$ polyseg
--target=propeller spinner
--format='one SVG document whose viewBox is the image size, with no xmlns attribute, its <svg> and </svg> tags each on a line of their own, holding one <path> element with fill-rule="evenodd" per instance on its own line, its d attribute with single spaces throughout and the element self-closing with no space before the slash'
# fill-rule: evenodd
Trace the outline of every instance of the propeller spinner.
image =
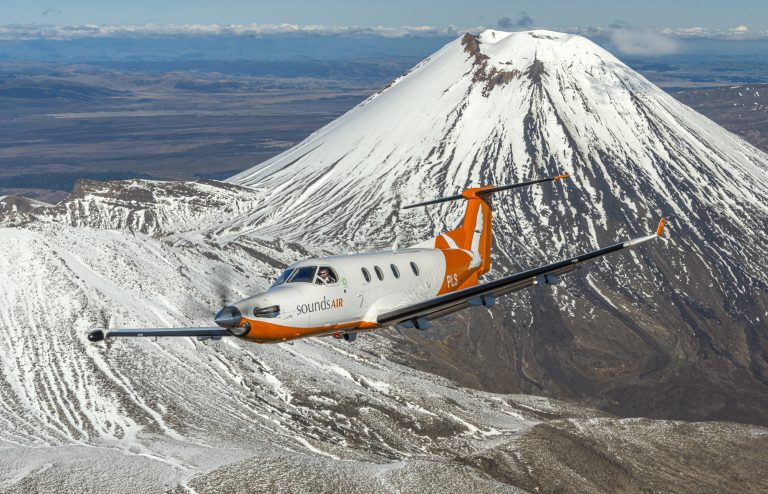
<svg viewBox="0 0 768 494">
<path fill-rule="evenodd" d="M 218 326 L 229 329 L 238 326 L 242 317 L 242 314 L 238 308 L 234 306 L 226 306 L 219 311 L 214 317 L 214 321 Z"/>
</svg>

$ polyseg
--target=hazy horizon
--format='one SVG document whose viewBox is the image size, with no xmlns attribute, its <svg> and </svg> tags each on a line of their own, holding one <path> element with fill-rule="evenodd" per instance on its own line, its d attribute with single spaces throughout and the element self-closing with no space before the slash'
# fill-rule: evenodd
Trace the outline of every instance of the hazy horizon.
<svg viewBox="0 0 768 494">
<path fill-rule="evenodd" d="M 120 33 L 98 36 L 51 37 L 4 39 L 0 28 L 0 61 L 87 62 L 105 61 L 204 60 L 290 60 L 308 59 L 329 60 L 349 60 L 354 58 L 400 56 L 424 58 L 460 36 L 462 32 L 431 32 L 424 34 L 412 33 L 408 35 L 388 36 L 367 31 L 344 33 L 334 35 L 305 32 L 290 34 L 236 35 L 230 34 L 177 34 L 143 33 L 139 35 Z M 580 33 L 623 59 L 646 58 L 741 56 L 752 57 L 756 60 L 768 60 L 768 39 L 728 39 L 698 38 L 678 39 L 668 46 L 666 41 L 638 33 L 630 35 L 618 35 L 614 32 L 597 31 Z"/>
</svg>

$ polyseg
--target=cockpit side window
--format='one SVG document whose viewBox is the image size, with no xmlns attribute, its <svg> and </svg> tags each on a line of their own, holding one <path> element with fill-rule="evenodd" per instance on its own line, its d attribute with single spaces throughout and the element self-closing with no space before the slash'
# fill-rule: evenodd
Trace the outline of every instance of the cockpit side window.
<svg viewBox="0 0 768 494">
<path fill-rule="evenodd" d="M 296 283 L 300 282 L 307 283 L 313 283 L 315 276 L 316 266 L 306 266 L 295 269 L 293 274 L 287 281 L 287 283 Z"/>
<path fill-rule="evenodd" d="M 321 285 L 329 285 L 334 284 L 338 282 L 338 278 L 335 271 L 331 267 L 327 266 L 320 266 L 317 272 L 315 279 L 315 283 Z"/>
<path fill-rule="evenodd" d="M 280 285 L 284 283 L 288 280 L 295 270 L 295 269 L 291 268 L 286 270 L 281 273 L 279 277 L 275 280 L 272 286 L 276 286 Z"/>
</svg>

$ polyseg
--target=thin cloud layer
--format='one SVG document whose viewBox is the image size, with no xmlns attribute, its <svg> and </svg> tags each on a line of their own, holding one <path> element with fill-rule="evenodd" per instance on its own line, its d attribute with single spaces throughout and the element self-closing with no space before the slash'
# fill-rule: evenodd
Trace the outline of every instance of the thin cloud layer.
<svg viewBox="0 0 768 494">
<path fill-rule="evenodd" d="M 623 21 L 615 21 L 607 27 L 594 26 L 586 27 L 573 27 L 565 29 L 566 32 L 588 36 L 609 36 L 612 30 L 633 30 L 637 32 L 647 31 L 657 33 L 679 39 L 714 39 L 723 40 L 768 39 L 768 30 L 764 31 L 752 31 L 747 25 L 741 25 L 726 29 L 713 29 L 696 26 L 692 27 L 665 28 L 649 29 L 643 30 L 634 28 L 629 24 Z"/>
<path fill-rule="evenodd" d="M 479 32 L 487 28 L 482 26 L 468 27 L 442 26 L 409 26 L 397 27 L 375 26 L 342 26 L 283 24 L 183 24 L 97 25 L 93 24 L 64 26 L 23 24 L 0 25 L 0 40 L 26 40 L 41 39 L 62 40 L 88 38 L 192 37 L 303 36 L 366 36 L 392 38 L 458 36 L 465 32 Z M 677 40 L 699 38 L 744 40 L 768 39 L 768 31 L 751 31 L 747 25 L 739 25 L 729 29 L 717 30 L 700 27 L 650 29 L 643 30 L 635 29 L 625 22 L 617 21 L 606 27 L 569 28 L 564 31 L 587 36 L 608 36 L 621 51 L 632 54 L 649 53 L 670 53 L 675 52 Z M 497 21 L 497 28 L 509 30 L 522 30 L 531 28 L 534 22 L 527 13 L 521 12 L 512 17 L 504 17 Z"/>
<path fill-rule="evenodd" d="M 681 45 L 679 41 L 670 35 L 649 30 L 640 30 L 628 28 L 613 28 L 608 31 L 608 36 L 611 42 L 617 49 L 623 53 L 631 55 L 641 55 L 646 56 L 667 55 L 676 53 L 680 51 Z"/>
<path fill-rule="evenodd" d="M 157 24 L 129 25 L 81 25 L 65 26 L 43 25 L 0 25 L 0 39 L 8 40 L 53 39 L 62 40 L 84 38 L 164 37 L 247 36 L 287 35 L 340 36 L 373 36 L 395 38 L 439 36 L 454 36 L 463 33 L 454 27 L 418 26 L 390 27 L 380 26 L 367 27 L 345 26 L 303 25 L 287 24 L 232 24 L 228 25 L 210 24 L 161 25 Z"/>
</svg>

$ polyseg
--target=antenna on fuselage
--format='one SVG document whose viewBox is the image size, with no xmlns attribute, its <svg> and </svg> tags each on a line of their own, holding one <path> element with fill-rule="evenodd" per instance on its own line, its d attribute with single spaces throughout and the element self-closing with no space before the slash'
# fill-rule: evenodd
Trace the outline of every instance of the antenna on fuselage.
<svg viewBox="0 0 768 494">
<path fill-rule="evenodd" d="M 544 178 L 513 184 L 497 186 L 488 186 L 475 189 L 475 195 L 482 197 L 488 195 L 498 192 L 548 182 L 561 180 L 570 178 L 570 174 L 566 173 L 557 176 Z M 468 198 L 463 194 L 458 194 L 452 196 L 430 200 L 402 207 L 403 209 L 407 209 L 434 204 Z"/>
</svg>

